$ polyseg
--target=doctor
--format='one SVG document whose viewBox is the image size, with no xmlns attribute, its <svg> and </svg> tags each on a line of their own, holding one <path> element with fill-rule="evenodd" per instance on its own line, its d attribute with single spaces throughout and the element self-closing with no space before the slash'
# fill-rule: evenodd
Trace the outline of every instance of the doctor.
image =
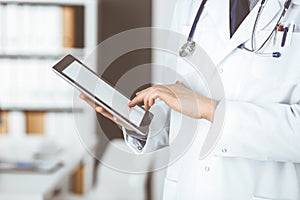
<svg viewBox="0 0 300 200">
<path fill-rule="evenodd" d="M 212 59 L 218 70 L 223 82 L 225 93 L 226 117 L 221 137 L 214 151 L 204 160 L 199 160 L 199 153 L 201 146 L 196 139 L 189 150 L 175 163 L 169 167 L 165 180 L 163 200 L 203 199 L 208 200 L 300 200 L 300 154 L 300 59 L 299 55 L 300 45 L 300 5 L 299 1 L 294 0 L 286 10 L 286 14 L 278 21 L 285 8 L 286 0 L 269 0 L 265 1 L 239 0 L 208 0 L 199 21 L 194 40 L 199 43 Z M 210 123 L 214 123 L 214 114 L 220 102 L 209 98 L 200 92 L 195 92 L 187 88 L 179 82 L 169 85 L 154 86 L 138 93 L 128 106 L 133 106 L 143 101 L 146 109 L 155 109 L 155 99 L 159 98 L 167 104 L 171 111 L 171 116 L 178 112 L 203 121 L 204 126 Z M 174 30 L 187 35 L 193 23 L 193 18 L 196 14 L 201 2 L 200 0 L 179 0 L 174 15 Z M 161 132 L 161 137 L 150 139 L 144 144 L 137 139 L 125 134 L 125 139 L 132 149 L 138 153 L 148 152 L 162 147 L 166 140 L 161 139 L 172 134 L 172 121 L 170 127 L 165 127 Z M 99 106 L 91 103 L 86 97 L 82 97 L 95 107 L 96 111 L 118 123 L 116 119 Z M 183 101 L 187 102 L 192 100 L 195 96 L 200 107 L 205 109 L 194 109 L 195 104 L 182 108 L 178 102 Z M 253 35 L 253 28 L 259 12 L 259 19 Z"/>
</svg>

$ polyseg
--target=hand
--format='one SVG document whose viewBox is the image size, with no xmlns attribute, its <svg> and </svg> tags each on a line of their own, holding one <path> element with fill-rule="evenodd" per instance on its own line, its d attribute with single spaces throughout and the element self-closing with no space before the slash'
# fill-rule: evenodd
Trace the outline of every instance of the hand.
<svg viewBox="0 0 300 200">
<path fill-rule="evenodd" d="M 118 125 L 123 127 L 127 129 L 128 130 L 133 130 L 125 124 L 120 121 L 114 116 L 105 110 L 105 109 L 94 102 L 85 95 L 84 94 L 80 94 L 80 98 L 84 100 L 96 110 L 96 112 L 100 113 L 101 114 L 105 117 L 109 119 Z"/>
<path fill-rule="evenodd" d="M 214 113 L 216 106 L 218 102 L 215 100 L 211 99 L 199 94 L 192 91 L 184 86 L 184 85 L 177 81 L 176 84 L 164 85 L 158 85 L 148 88 L 137 93 L 135 98 L 129 103 L 129 107 L 133 107 L 139 103 L 143 102 L 146 110 L 149 110 L 154 104 L 156 99 L 160 98 L 159 99 L 163 101 L 171 108 L 183 114 L 191 117 L 200 119 L 203 118 L 213 122 Z"/>
</svg>

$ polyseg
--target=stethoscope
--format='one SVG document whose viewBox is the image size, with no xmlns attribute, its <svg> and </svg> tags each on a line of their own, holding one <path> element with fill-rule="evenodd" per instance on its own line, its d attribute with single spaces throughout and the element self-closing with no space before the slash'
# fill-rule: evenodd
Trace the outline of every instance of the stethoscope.
<svg viewBox="0 0 300 200">
<path fill-rule="evenodd" d="M 253 26 L 251 38 L 251 46 L 250 48 L 246 47 L 244 43 L 238 46 L 238 48 L 243 49 L 261 56 L 271 56 L 275 58 L 277 58 L 281 57 L 281 53 L 279 52 L 264 53 L 260 52 L 263 48 L 270 40 L 275 32 L 277 31 L 278 26 L 279 26 L 282 19 L 285 15 L 287 11 L 290 6 L 292 0 L 287 0 L 285 1 L 283 10 L 275 26 L 272 30 L 268 36 L 261 45 L 257 48 L 255 48 L 255 43 L 254 45 L 255 37 L 255 33 L 259 19 L 261 15 L 266 2 L 266 0 L 262 0 L 256 18 L 255 22 Z M 194 38 L 194 34 L 196 30 L 197 24 L 201 16 L 205 6 L 207 0 L 203 0 L 199 8 L 195 18 L 191 29 L 186 43 L 182 46 L 179 52 L 180 57 L 185 57 L 192 54 L 195 50 L 196 49 L 196 45 L 193 39 Z"/>
</svg>

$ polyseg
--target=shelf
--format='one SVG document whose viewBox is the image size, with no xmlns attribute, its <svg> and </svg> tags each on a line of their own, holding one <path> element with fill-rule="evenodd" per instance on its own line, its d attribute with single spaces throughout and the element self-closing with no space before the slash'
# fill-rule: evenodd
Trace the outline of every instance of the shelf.
<svg viewBox="0 0 300 200">
<path fill-rule="evenodd" d="M 71 107 L 67 108 L 69 107 L 28 107 L 22 106 L 24 107 L 1 107 L 1 110 L 4 111 L 15 111 L 24 112 L 28 111 L 39 112 L 52 112 L 59 113 L 61 112 L 66 113 L 70 113 L 74 112 L 78 113 L 83 112 L 83 109 L 79 108 L 72 109 L 74 108 Z"/>
<path fill-rule="evenodd" d="M 49 5 L 66 5 L 79 6 L 83 6 L 91 2 L 93 2 L 93 0 L 1 0 L 0 4 L 31 4 L 44 5 L 42 4 Z"/>
<path fill-rule="evenodd" d="M 76 57 L 83 58 L 85 54 L 86 49 L 77 48 L 79 49 L 73 48 L 69 49 L 67 48 L 65 49 L 54 51 L 0 51 L 0 58 L 11 59 L 59 59 L 63 57 L 68 54 L 71 54 Z"/>
<path fill-rule="evenodd" d="M 49 102 L 29 103 L 19 102 L 21 103 L 1 103 L 0 106 L 1 111 L 18 111 L 22 112 L 31 111 L 53 112 L 70 112 L 68 113 L 75 112 L 83 112 L 83 108 L 73 108 L 72 104 L 64 102 L 54 102 L 56 103 L 50 102 Z"/>
</svg>

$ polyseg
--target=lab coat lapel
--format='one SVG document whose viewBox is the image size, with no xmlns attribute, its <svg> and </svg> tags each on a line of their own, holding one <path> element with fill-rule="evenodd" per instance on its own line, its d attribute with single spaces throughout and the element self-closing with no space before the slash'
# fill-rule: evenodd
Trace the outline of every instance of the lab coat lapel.
<svg viewBox="0 0 300 200">
<path fill-rule="evenodd" d="M 229 17 L 229 0 L 226 0 L 226 5 L 218 5 L 223 4 L 216 0 L 212 0 L 209 5 L 210 11 L 209 10 L 210 15 L 214 20 L 216 24 L 220 24 L 217 22 L 224 18 L 228 19 L 226 23 L 226 28 L 223 24 L 219 27 L 217 26 L 220 33 L 220 38 L 222 38 L 226 44 L 222 50 L 217 54 L 219 54 L 218 58 L 213 61 L 217 65 L 223 60 L 239 45 L 243 43 L 251 38 L 252 31 L 254 23 L 260 4 L 256 5 L 242 23 L 230 40 Z M 270 0 L 264 9 L 263 14 L 261 18 L 260 24 L 257 30 L 259 31 L 270 23 L 278 13 L 280 10 L 280 3 L 276 0 Z M 217 142 L 219 138 L 219 134 L 209 134 L 205 139 L 204 145 L 202 147 L 199 155 L 200 159 L 204 159 L 208 155 L 211 153 Z"/>
<path fill-rule="evenodd" d="M 229 53 L 228 47 L 230 47 L 226 44 L 228 43 L 228 38 L 230 37 L 229 20 L 229 6 L 230 0 L 208 0 L 206 6 L 205 5 L 205 10 L 207 10 L 209 16 L 213 24 L 214 29 L 212 30 L 216 32 L 216 34 L 214 34 L 208 33 L 207 37 L 217 36 L 217 38 L 213 38 L 214 43 L 220 45 L 218 46 L 222 46 L 222 48 L 217 48 L 214 44 L 210 44 L 209 43 L 208 48 L 212 48 L 207 52 L 211 52 L 213 53 L 209 54 L 211 58 L 215 65 L 218 65 Z"/>
<path fill-rule="evenodd" d="M 223 60 L 238 46 L 251 38 L 253 26 L 260 6 L 260 2 L 254 7 L 236 31 L 232 38 L 230 38 L 230 0 L 224 0 L 222 3 L 218 0 L 209 0 L 205 8 L 209 10 L 209 14 L 215 24 L 216 29 L 219 34 L 220 40 L 225 44 L 223 48 L 218 52 L 218 56 L 215 56 L 214 63 L 217 65 Z M 258 28 L 257 29 L 258 31 L 263 28 L 271 22 L 278 13 L 280 11 L 281 5 L 279 2 L 281 0 L 267 0 L 266 4 L 259 22 Z M 225 23 L 220 23 L 221 20 Z"/>
<path fill-rule="evenodd" d="M 225 39 L 230 37 L 230 31 L 229 24 L 230 26 L 229 20 L 230 0 L 221 0 L 223 1 L 217 0 L 208 0 L 206 5 L 206 9 L 208 10 L 209 15 L 212 19 L 214 21 L 215 27 L 220 36 L 220 38 Z"/>
</svg>

